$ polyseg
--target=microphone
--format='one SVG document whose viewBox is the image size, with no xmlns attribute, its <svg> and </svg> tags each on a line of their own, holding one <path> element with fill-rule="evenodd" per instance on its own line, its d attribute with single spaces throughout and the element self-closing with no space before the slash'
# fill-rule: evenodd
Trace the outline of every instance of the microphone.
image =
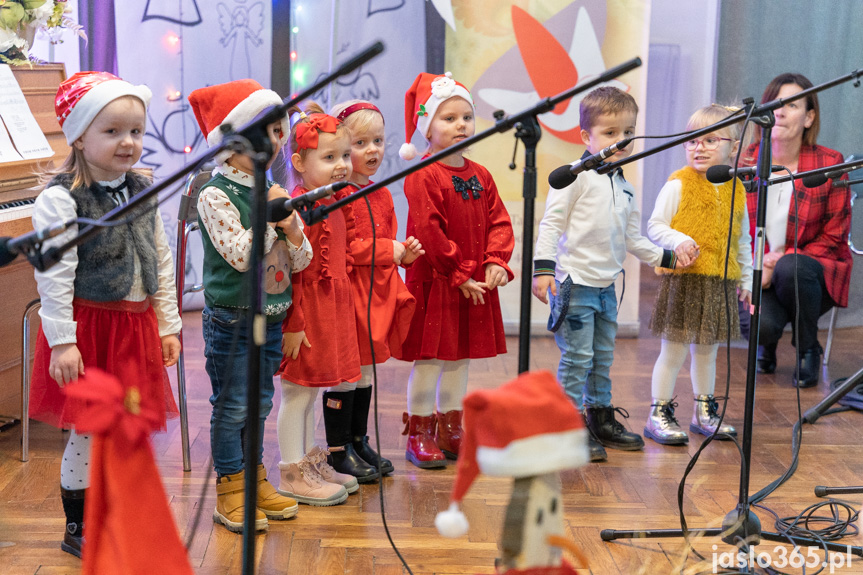
<svg viewBox="0 0 863 575">
<path fill-rule="evenodd" d="M 26 254 L 26 249 L 42 242 L 47 239 L 52 238 L 62 233 L 69 227 L 77 223 L 77 218 L 65 221 L 58 222 L 39 230 L 35 230 L 14 238 L 5 237 L 0 239 L 0 267 L 4 266 L 16 259 L 18 254 Z"/>
<path fill-rule="evenodd" d="M 548 178 L 549 185 L 555 189 L 561 189 L 566 187 L 573 183 L 581 172 L 594 169 L 601 164 L 604 160 L 620 150 L 626 147 L 632 142 L 633 138 L 627 138 L 605 148 L 596 154 L 584 158 L 570 165 L 564 165 L 552 171 Z"/>
<path fill-rule="evenodd" d="M 319 200 L 328 197 L 337 192 L 352 184 L 347 181 L 339 181 L 317 188 L 306 193 L 292 198 L 286 199 L 278 198 L 267 202 L 267 221 L 275 222 L 280 221 L 288 217 L 294 211 L 303 207 L 309 207 Z"/>
<path fill-rule="evenodd" d="M 706 179 L 712 183 L 719 184 L 730 181 L 734 176 L 735 169 L 731 166 L 725 165 L 718 165 L 709 167 L 706 173 Z M 737 168 L 737 176 L 754 176 L 757 171 L 757 167 L 754 166 L 750 167 Z M 776 165 L 771 165 L 771 172 L 782 171 L 786 169 L 784 166 Z"/>
<path fill-rule="evenodd" d="M 828 179 L 838 179 L 844 174 L 860 169 L 863 165 L 857 160 L 855 165 L 819 174 L 813 174 L 803 177 L 801 181 L 805 187 L 810 188 L 818 187 L 826 183 Z M 834 182 L 833 187 L 843 187 L 841 182 Z"/>
</svg>

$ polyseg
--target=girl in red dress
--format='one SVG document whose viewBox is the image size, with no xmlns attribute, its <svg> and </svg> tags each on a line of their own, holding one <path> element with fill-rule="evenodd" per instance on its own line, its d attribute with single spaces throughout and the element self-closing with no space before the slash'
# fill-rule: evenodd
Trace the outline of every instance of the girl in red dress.
<svg viewBox="0 0 863 575">
<path fill-rule="evenodd" d="M 72 428 L 60 470 L 61 498 L 66 518 L 66 531 L 61 549 L 81 557 L 85 491 L 90 482 L 90 436 L 74 431 L 82 405 L 68 400 L 62 388 L 95 367 L 118 377 L 130 398 L 139 397 L 141 409 L 162 414 L 153 427 L 164 428 L 166 413 L 177 414 L 165 367 L 176 364 L 181 346 L 177 335 L 182 327 L 177 309 L 172 257 L 155 199 L 139 210 L 130 224 L 104 230 L 88 242 L 65 252 L 57 264 L 35 275 L 42 306 L 31 387 L 29 416 L 59 428 Z M 152 92 L 145 86 L 134 86 L 107 72 L 78 72 L 60 85 L 55 102 L 56 114 L 72 152 L 58 171 L 46 175 L 47 185 L 36 199 L 32 217 L 35 230 L 75 218 L 99 218 L 145 189 L 152 180 L 133 168 L 142 155 L 147 106 Z M 60 235 L 44 243 L 44 248 L 62 245 L 79 234 L 75 224 Z"/>
<path fill-rule="evenodd" d="M 418 240 L 410 236 L 404 243 L 396 241 L 397 223 L 392 197 L 385 187 L 367 195 L 368 204 L 362 199 L 352 204 L 356 225 L 351 251 L 354 261 L 351 277 L 354 297 L 362 376 L 358 383 L 345 382 L 325 392 L 325 405 L 331 398 L 342 402 L 341 414 L 350 421 L 351 437 L 354 449 L 363 460 L 377 468 L 379 456 L 370 446 L 367 434 L 369 410 L 372 394 L 373 363 L 385 363 L 393 355 L 399 355 L 410 325 L 416 301 L 407 290 L 398 272 L 397 265 L 408 266 L 424 252 Z M 384 120 L 380 111 L 372 102 L 353 100 L 335 106 L 331 113 L 351 131 L 352 182 L 361 187 L 367 186 L 383 160 L 385 139 Z M 380 458 L 380 471 L 385 475 L 395 468 L 388 459 Z M 374 265 L 374 282 L 372 286 L 372 265 Z M 373 344 L 369 340 L 369 322 Z M 369 308 L 369 291 L 373 299 Z"/>
<path fill-rule="evenodd" d="M 415 361 L 408 385 L 408 410 L 403 417 L 408 437 L 406 457 L 418 467 L 439 467 L 445 465 L 445 457 L 457 458 L 461 441 L 461 402 L 466 393 L 469 359 L 492 357 L 507 352 L 497 289 L 514 277 L 507 264 L 514 248 L 513 231 L 509 216 L 488 170 L 467 158 L 459 151 L 405 178 L 404 190 L 410 207 L 406 234 L 416 236 L 427 253 L 406 271 L 406 285 L 417 301 L 417 308 L 400 359 Z M 408 160 L 416 156 L 416 149 L 409 143 L 414 131 L 418 131 L 429 143 L 428 154 L 435 154 L 474 135 L 474 109 L 470 92 L 448 74 L 439 76 L 421 73 L 406 94 L 405 115 L 407 142 L 400 150 L 401 157 Z"/>
<path fill-rule="evenodd" d="M 354 222 L 351 206 L 330 213 L 326 220 L 304 228 L 315 255 L 308 267 L 293 275 L 293 303 L 283 324 L 283 359 L 280 367 L 282 399 L 277 421 L 280 452 L 281 493 L 310 505 L 328 506 L 344 502 L 348 494 L 358 489 L 357 481 L 371 481 L 378 477 L 377 470 L 357 456 L 350 439 L 350 422 L 338 417 L 346 403 L 324 396 L 324 418 L 329 452 L 314 445 L 314 405 L 319 388 L 336 386 L 344 382 L 357 382 L 361 376 L 350 275 L 353 260 L 349 247 L 354 237 Z M 350 132 L 334 118 L 325 114 L 317 104 L 308 104 L 306 111 L 292 110 L 290 140 L 292 176 L 296 185 L 291 196 L 297 196 L 319 187 L 348 180 L 351 174 Z M 314 205 L 331 205 L 349 192 L 345 190 Z M 350 474 L 338 472 L 349 469 Z"/>
</svg>

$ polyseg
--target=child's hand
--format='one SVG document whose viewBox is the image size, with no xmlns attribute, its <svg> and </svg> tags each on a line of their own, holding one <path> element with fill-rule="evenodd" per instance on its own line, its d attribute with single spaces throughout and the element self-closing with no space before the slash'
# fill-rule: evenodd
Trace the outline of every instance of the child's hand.
<svg viewBox="0 0 863 575">
<path fill-rule="evenodd" d="M 491 263 L 485 266 L 485 282 L 490 290 L 500 286 L 505 286 L 508 282 L 508 276 L 505 268 L 497 264 Z"/>
<path fill-rule="evenodd" d="M 286 199 L 290 199 L 290 195 L 288 193 L 283 187 L 278 184 L 274 184 L 268 191 L 267 196 L 267 201 L 269 201 L 282 198 Z"/>
<path fill-rule="evenodd" d="M 750 291 L 743 289 L 739 289 L 739 301 L 744 302 L 750 307 L 752 303 L 752 295 Z"/>
<path fill-rule="evenodd" d="M 84 366 L 82 357 L 75 343 L 57 345 L 52 348 L 49 365 L 49 375 L 62 387 L 66 384 L 76 380 L 80 376 L 84 375 Z"/>
<path fill-rule="evenodd" d="M 548 305 L 547 293 L 550 289 L 552 295 L 557 296 L 557 291 L 555 279 L 554 275 L 541 275 L 533 277 L 532 288 L 532 294 L 544 303 Z"/>
<path fill-rule="evenodd" d="M 407 238 L 403 244 L 406 248 L 406 252 L 402 258 L 401 263 L 403 265 L 408 265 L 412 263 L 421 256 L 425 254 L 425 250 L 422 249 L 422 245 L 418 240 L 412 236 Z"/>
<path fill-rule="evenodd" d="M 179 354 L 181 349 L 181 344 L 178 337 L 175 335 L 169 335 L 161 337 L 161 345 L 164 367 L 170 367 L 176 364 L 179 358 Z"/>
<path fill-rule="evenodd" d="M 458 287 L 466 299 L 472 299 L 474 305 L 485 304 L 483 294 L 488 286 L 484 283 L 475 281 L 471 278 L 459 286 Z"/>
<path fill-rule="evenodd" d="M 401 264 L 406 252 L 406 247 L 402 243 L 392 239 L 393 245 L 393 263 L 397 265 Z"/>
<path fill-rule="evenodd" d="M 294 360 L 297 359 L 300 350 L 303 345 L 308 348 L 311 348 L 310 343 L 306 336 L 304 331 L 298 332 L 285 332 L 283 335 L 282 349 L 284 357 L 289 357 Z"/>
<path fill-rule="evenodd" d="M 766 289 L 770 287 L 772 283 L 772 276 L 774 272 L 775 266 L 779 259 L 785 254 L 781 252 L 769 252 L 763 256 L 762 264 L 763 268 L 762 273 L 762 288 Z"/>
<path fill-rule="evenodd" d="M 674 251 L 677 258 L 677 263 L 676 268 L 680 269 L 688 267 L 693 263 L 698 256 L 699 250 L 697 244 L 692 240 L 686 240 L 676 247 Z"/>
<path fill-rule="evenodd" d="M 295 246 L 301 246 L 304 239 L 304 235 L 302 230 L 300 227 L 300 217 L 296 211 L 294 211 L 286 218 L 277 223 L 277 227 L 284 233 L 289 241 Z"/>
</svg>

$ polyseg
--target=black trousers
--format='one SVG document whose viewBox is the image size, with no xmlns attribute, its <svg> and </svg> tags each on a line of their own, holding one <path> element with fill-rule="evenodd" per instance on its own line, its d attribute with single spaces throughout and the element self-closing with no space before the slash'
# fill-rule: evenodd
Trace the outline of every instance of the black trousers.
<svg viewBox="0 0 863 575">
<path fill-rule="evenodd" d="M 759 344 L 765 346 L 775 346 L 782 336 L 785 326 L 792 323 L 792 345 L 797 346 L 802 353 L 818 346 L 817 334 L 819 317 L 835 305 L 827 290 L 824 278 L 823 266 L 815 259 L 802 254 L 788 254 L 778 260 L 775 267 L 770 288 L 764 289 L 762 293 L 759 338 Z M 795 330 L 795 312 L 797 308 L 794 279 L 795 257 L 797 258 L 797 278 L 799 293 L 799 334 Z"/>
</svg>

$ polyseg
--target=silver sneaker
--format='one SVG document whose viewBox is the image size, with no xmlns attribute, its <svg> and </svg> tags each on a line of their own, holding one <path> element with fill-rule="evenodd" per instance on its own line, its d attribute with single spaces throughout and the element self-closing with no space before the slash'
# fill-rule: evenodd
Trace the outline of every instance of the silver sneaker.
<svg viewBox="0 0 863 575">
<path fill-rule="evenodd" d="M 688 435 L 680 426 L 674 415 L 674 410 L 677 405 L 677 402 L 660 400 L 654 398 L 652 403 L 650 412 L 644 430 L 645 435 L 660 444 L 667 445 L 684 445 L 688 443 Z"/>
<path fill-rule="evenodd" d="M 707 436 L 711 436 L 716 430 L 718 425 L 719 429 L 716 435 L 716 439 L 727 440 L 737 435 L 735 428 L 730 425 L 724 423 L 720 426 L 720 418 L 718 412 L 718 404 L 713 395 L 698 395 L 694 397 L 694 404 L 693 417 L 690 426 L 690 431 L 698 433 Z"/>
</svg>

